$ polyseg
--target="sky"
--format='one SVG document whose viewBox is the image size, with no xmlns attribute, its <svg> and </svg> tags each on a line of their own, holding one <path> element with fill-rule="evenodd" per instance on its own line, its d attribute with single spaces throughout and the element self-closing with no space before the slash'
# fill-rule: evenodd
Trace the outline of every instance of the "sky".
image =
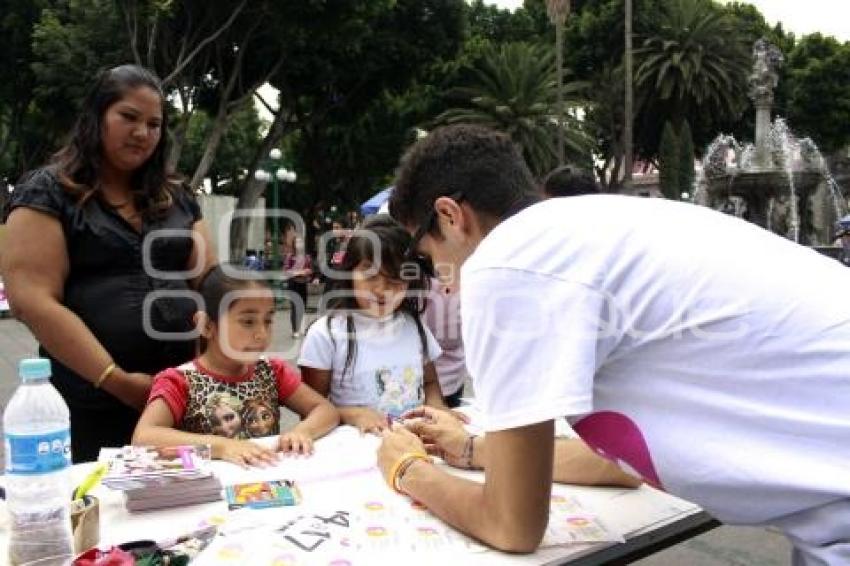
<svg viewBox="0 0 850 566">
<path fill-rule="evenodd" d="M 846 41 L 850 40 L 850 0 L 750 0 L 746 2 L 757 6 L 770 24 L 781 22 L 786 30 L 794 32 L 797 36 L 816 32 L 820 32 L 825 35 L 834 35 L 838 40 Z M 513 9 L 522 5 L 523 0 L 486 0 L 492 3 L 505 8 Z"/>
</svg>

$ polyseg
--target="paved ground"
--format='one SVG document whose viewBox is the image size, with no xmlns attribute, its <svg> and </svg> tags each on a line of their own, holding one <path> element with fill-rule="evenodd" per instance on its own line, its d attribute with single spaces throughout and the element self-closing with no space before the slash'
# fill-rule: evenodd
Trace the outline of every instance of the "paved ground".
<svg viewBox="0 0 850 566">
<path fill-rule="evenodd" d="M 643 566 L 786 566 L 790 564 L 788 543 L 780 535 L 760 529 L 725 526 L 635 563 Z M 5 406 L 17 385 L 16 365 L 19 359 L 36 355 L 36 343 L 29 332 L 22 324 L 10 319 L 0 319 L 0 406 Z M 293 360 L 297 355 L 297 345 L 292 341 L 287 312 L 279 312 L 275 320 L 275 339 L 272 350 L 280 352 L 286 359 Z M 2 444 L 0 444 L 0 456 L 2 456 Z"/>
</svg>

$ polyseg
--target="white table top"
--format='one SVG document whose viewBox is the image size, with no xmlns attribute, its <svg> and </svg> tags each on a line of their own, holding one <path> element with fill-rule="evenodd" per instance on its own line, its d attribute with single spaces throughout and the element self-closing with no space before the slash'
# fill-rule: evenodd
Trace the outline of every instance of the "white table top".
<svg viewBox="0 0 850 566">
<path fill-rule="evenodd" d="M 257 468 L 246 470 L 225 462 L 213 462 L 214 471 L 224 485 L 271 479 L 295 479 L 303 492 L 302 506 L 264 510 L 243 510 L 235 513 L 250 513 L 266 522 L 284 521 L 300 510 L 312 512 L 347 509 L 372 499 L 401 500 L 385 484 L 376 466 L 376 449 L 380 440 L 373 436 L 362 436 L 351 427 L 340 427 L 316 443 L 316 453 L 311 457 L 286 457 L 273 469 Z M 672 525 L 707 521 L 700 507 L 647 486 L 635 490 L 554 485 L 553 494 L 572 497 L 611 529 L 624 535 L 627 541 L 642 534 L 662 531 Z M 100 486 L 91 492 L 101 500 L 101 543 L 107 545 L 142 539 L 164 540 L 191 531 L 206 522 L 216 522 L 235 515 L 228 511 L 225 501 L 131 514 L 124 509 L 122 493 Z M 457 560 L 463 551 L 463 564 L 504 564 L 521 565 L 562 563 L 597 553 L 620 543 L 596 543 L 543 548 L 531 555 L 511 555 L 491 550 L 466 551 L 455 548 L 450 553 L 445 550 L 416 555 L 405 555 L 405 563 L 433 563 L 441 557 Z M 396 563 L 398 556 L 393 552 L 373 554 L 363 564 Z M 93 464 L 74 465 L 73 473 L 75 481 L 81 481 Z M 4 557 L 7 538 L 4 520 L 0 530 L 0 556 Z M 483 473 L 458 471 L 446 466 L 448 471 L 481 481 Z M 234 560 L 233 564 L 258 564 L 246 557 L 244 561 Z"/>
</svg>

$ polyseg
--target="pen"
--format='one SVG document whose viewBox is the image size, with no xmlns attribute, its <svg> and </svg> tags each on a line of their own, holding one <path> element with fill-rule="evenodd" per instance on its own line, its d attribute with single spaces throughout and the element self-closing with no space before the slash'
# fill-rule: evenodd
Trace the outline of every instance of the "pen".
<svg viewBox="0 0 850 566">
<path fill-rule="evenodd" d="M 387 415 L 387 424 L 388 428 L 392 428 L 393 423 L 403 424 L 404 422 L 403 418 L 397 417 L 393 417 L 392 415 L 388 414 Z"/>
<path fill-rule="evenodd" d="M 107 463 L 100 463 L 95 468 L 82 482 L 75 490 L 72 498 L 75 500 L 77 499 L 81 499 L 94 487 L 98 484 L 107 470 Z"/>
</svg>

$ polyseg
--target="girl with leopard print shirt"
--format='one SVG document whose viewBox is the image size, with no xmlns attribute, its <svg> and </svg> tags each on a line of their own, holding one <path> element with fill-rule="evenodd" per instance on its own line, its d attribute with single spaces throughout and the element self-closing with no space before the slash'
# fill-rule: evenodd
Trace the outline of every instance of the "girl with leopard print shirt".
<svg viewBox="0 0 850 566">
<path fill-rule="evenodd" d="M 223 269 L 220 265 L 209 272 L 199 288 L 206 309 L 195 314 L 195 323 L 200 333 L 203 352 L 198 358 L 179 367 L 166 369 L 155 377 L 148 403 L 134 432 L 133 443 L 156 446 L 191 444 L 210 444 L 213 457 L 244 465 L 263 465 L 277 459 L 277 451 L 248 440 L 257 437 L 279 435 L 278 451 L 306 454 L 312 453 L 314 440 L 324 435 L 339 423 L 339 415 L 333 405 L 303 382 L 296 371 L 281 360 L 261 356 L 270 344 L 274 304 L 273 294 L 266 283 L 236 268 Z M 302 416 L 303 420 L 287 432 L 280 431 L 279 405 L 283 405 Z"/>
</svg>

